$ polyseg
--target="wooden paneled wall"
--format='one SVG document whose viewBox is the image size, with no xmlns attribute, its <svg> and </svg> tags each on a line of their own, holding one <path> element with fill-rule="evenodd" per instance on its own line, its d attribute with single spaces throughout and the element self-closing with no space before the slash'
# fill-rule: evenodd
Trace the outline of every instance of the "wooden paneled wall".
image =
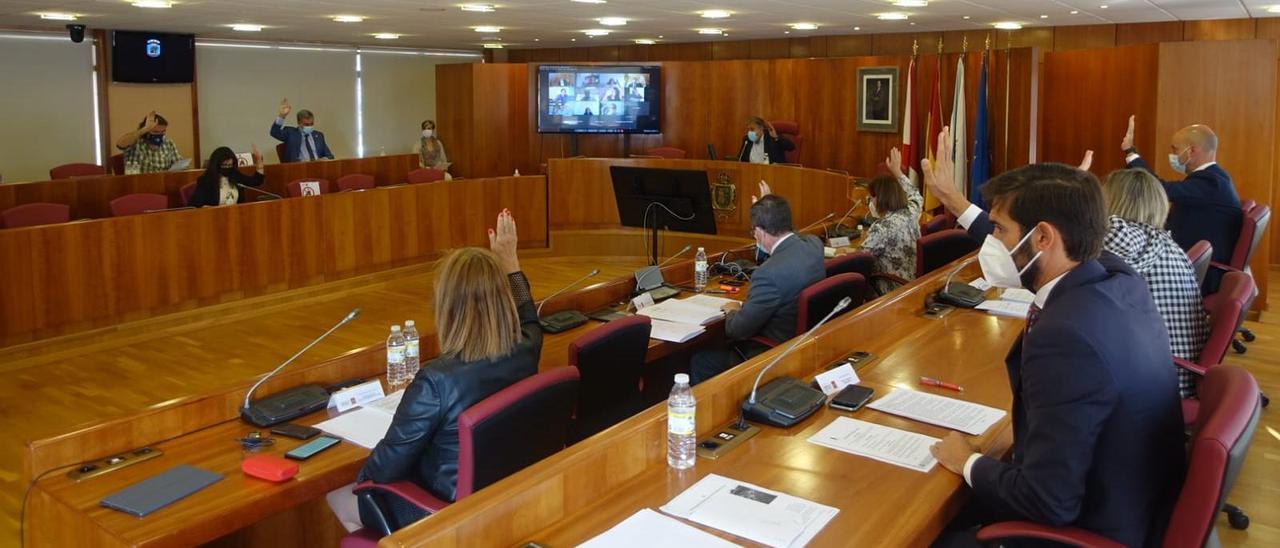
<svg viewBox="0 0 1280 548">
<path fill-rule="evenodd" d="M 662 62 L 663 133 L 659 135 L 578 135 L 578 155 L 593 157 L 623 157 L 627 151 L 637 155 L 652 147 L 671 146 L 685 150 L 690 158 L 706 158 L 706 144 L 713 144 L 721 157 L 738 152 L 748 116 L 759 115 L 771 120 L 792 120 L 800 123 L 800 162 L 807 167 L 840 169 L 855 175 L 873 175 L 890 148 L 902 142 L 901 133 L 873 133 L 856 131 L 856 80 L 858 68 L 890 66 L 900 68 L 900 101 L 905 101 L 905 79 L 911 56 L 891 55 L 840 58 Z M 536 133 L 536 63 L 439 65 L 437 107 L 440 118 L 460 127 L 458 134 L 449 135 L 450 128 L 440 127 L 451 143 L 449 150 L 457 172 L 467 176 L 492 176 L 537 171 L 548 159 L 571 156 L 571 136 Z M 1034 110 L 1035 51 L 1026 48 L 992 51 L 989 69 L 990 117 L 994 171 L 1026 163 L 1031 157 Z M 957 54 L 921 54 L 917 63 L 917 112 L 924 116 L 940 58 L 943 116 L 950 116 Z M 977 82 L 983 53 L 971 51 L 966 59 L 966 80 Z M 1004 144 L 1006 74 L 1010 78 L 1009 147 Z M 976 93 L 968 93 L 966 111 L 972 128 L 976 115 Z"/>
<path fill-rule="evenodd" d="M 484 244 L 493 213 L 505 207 L 516 213 L 523 248 L 547 247 L 547 191 L 545 177 L 531 176 L 414 185 L 245 204 L 232 207 L 205 208 L 0 231 L 0 304 L 0 346 L 249 297 L 301 287 L 426 260 L 455 247 Z"/>
</svg>

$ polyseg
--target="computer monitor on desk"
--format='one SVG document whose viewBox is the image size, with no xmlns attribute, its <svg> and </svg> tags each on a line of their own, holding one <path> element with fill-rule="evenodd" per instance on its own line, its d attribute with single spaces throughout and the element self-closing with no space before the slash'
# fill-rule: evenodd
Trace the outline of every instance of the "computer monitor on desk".
<svg viewBox="0 0 1280 548">
<path fill-rule="evenodd" d="M 652 229 L 650 251 L 652 264 L 658 264 L 657 233 L 659 228 L 680 231 L 713 235 L 717 233 L 707 173 L 701 170 L 692 170 L 615 166 L 611 166 L 610 170 L 619 217 L 623 226 Z"/>
</svg>

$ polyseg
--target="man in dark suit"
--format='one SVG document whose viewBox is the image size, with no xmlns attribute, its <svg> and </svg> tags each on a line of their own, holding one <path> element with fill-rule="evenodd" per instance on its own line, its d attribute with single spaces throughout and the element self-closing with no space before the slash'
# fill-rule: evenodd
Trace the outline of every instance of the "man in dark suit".
<svg viewBox="0 0 1280 548">
<path fill-rule="evenodd" d="M 284 143 L 285 151 L 281 161 L 285 163 L 326 159 L 334 159 L 334 155 L 327 146 L 323 133 L 314 129 L 314 114 L 305 109 L 299 111 L 297 115 L 297 127 L 288 127 L 284 125 L 286 116 L 291 112 L 291 107 L 286 98 L 282 100 L 278 116 L 270 130 L 270 136 Z"/>
<path fill-rule="evenodd" d="M 726 317 L 725 329 L 730 348 L 698 352 L 691 360 L 691 379 L 694 384 L 704 381 L 769 348 L 765 345 L 749 339 L 758 335 L 780 342 L 794 337 L 798 311 L 798 295 L 803 289 L 825 277 L 822 242 L 814 236 L 795 234 L 788 202 L 780 196 L 766 194 L 751 206 L 750 213 L 753 235 L 758 245 L 769 253 L 770 258 L 753 271 L 747 300 L 743 304 L 735 303 L 725 305 Z M 767 191 L 767 186 L 762 185 L 762 191 Z"/>
<path fill-rule="evenodd" d="M 742 162 L 775 164 L 786 163 L 786 152 L 796 149 L 794 143 L 785 137 L 778 134 L 772 124 L 759 117 L 751 117 L 748 122 L 746 135 L 741 146 L 738 159 Z"/>
<path fill-rule="evenodd" d="M 963 436 L 954 432 L 933 447 L 933 453 L 947 470 L 963 475 L 975 495 L 959 526 L 1013 520 L 1080 527 L 1130 546 L 1158 545 L 1186 470 L 1182 419 L 1175 372 L 1169 366 L 1169 338 L 1143 278 L 1102 247 L 1108 229 L 1106 206 L 1097 180 L 1090 174 L 1065 165 L 1036 164 L 1005 173 L 986 183 L 982 193 L 993 209 L 976 217 L 968 228 L 972 237 L 996 239 L 981 251 L 984 276 L 1036 292 L 1024 333 L 1005 357 L 1013 397 L 1014 444 L 1009 462 L 975 453 Z M 924 167 L 926 176 L 951 181 L 949 152 L 939 151 L 937 165 Z M 955 539 L 970 532 L 946 534 L 939 544 L 958 544 Z M 1002 259 L 1013 263 L 1004 269 L 995 265 Z"/>
<path fill-rule="evenodd" d="M 1178 245 L 1186 250 L 1200 240 L 1207 240 L 1213 247 L 1213 260 L 1224 264 L 1230 261 L 1239 233 L 1243 215 L 1239 198 L 1228 173 L 1216 163 L 1217 136 L 1209 127 L 1197 124 L 1186 127 L 1175 133 L 1170 144 L 1169 163 L 1174 170 L 1185 175 L 1185 179 L 1179 182 L 1161 181 L 1172 206 L 1166 225 Z M 1126 134 L 1121 145 L 1126 155 L 1127 167 L 1144 169 L 1154 174 L 1153 170 L 1138 154 L 1134 144 L 1134 119 L 1131 115 Z"/>
</svg>

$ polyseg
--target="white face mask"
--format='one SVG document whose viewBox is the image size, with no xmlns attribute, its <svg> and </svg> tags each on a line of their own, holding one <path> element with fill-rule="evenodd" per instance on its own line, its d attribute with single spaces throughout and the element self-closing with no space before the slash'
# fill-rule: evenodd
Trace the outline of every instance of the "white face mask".
<svg viewBox="0 0 1280 548">
<path fill-rule="evenodd" d="M 1017 267 L 1012 254 L 1024 244 L 1035 231 L 1034 227 L 1012 250 L 1006 249 L 1003 243 L 992 235 L 987 236 L 979 253 L 979 261 L 983 275 L 987 282 L 994 287 L 1007 289 L 1024 287 L 1020 276 L 1040 257 L 1041 252 L 1037 252 L 1027 264 L 1021 269 Z"/>
<path fill-rule="evenodd" d="M 869 216 L 874 219 L 878 219 L 882 217 L 881 216 L 876 205 L 876 201 L 872 198 L 868 203 Z"/>
<path fill-rule="evenodd" d="M 422 137 L 426 138 L 430 138 L 434 135 L 432 134 L 434 133 L 432 129 L 426 129 L 422 130 Z"/>
</svg>

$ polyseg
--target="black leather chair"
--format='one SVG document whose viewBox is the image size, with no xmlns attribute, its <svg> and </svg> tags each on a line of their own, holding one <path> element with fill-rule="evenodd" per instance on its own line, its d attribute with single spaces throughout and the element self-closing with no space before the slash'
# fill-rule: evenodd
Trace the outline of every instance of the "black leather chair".
<svg viewBox="0 0 1280 548">
<path fill-rule="evenodd" d="M 629 417 L 644 408 L 641 387 L 641 382 L 651 330 L 651 320 L 646 316 L 637 315 L 613 321 L 593 330 L 569 344 L 568 364 L 578 368 L 581 379 L 576 415 L 571 435 L 572 442 L 584 439 Z"/>
</svg>

